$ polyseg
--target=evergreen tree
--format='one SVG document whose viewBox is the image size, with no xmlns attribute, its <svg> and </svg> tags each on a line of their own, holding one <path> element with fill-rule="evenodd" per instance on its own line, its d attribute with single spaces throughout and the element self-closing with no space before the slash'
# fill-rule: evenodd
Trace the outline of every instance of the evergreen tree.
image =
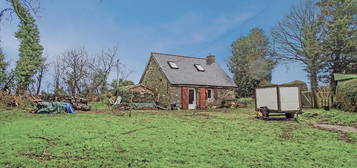
<svg viewBox="0 0 357 168">
<path fill-rule="evenodd" d="M 259 84 L 263 84 L 270 83 L 272 76 L 272 69 L 274 68 L 275 62 L 271 58 L 273 52 L 271 51 L 268 37 L 265 36 L 263 30 L 258 28 L 253 28 L 248 36 L 242 37 L 235 41 L 232 45 L 232 55 L 229 60 L 228 65 L 231 72 L 234 73 L 234 80 L 238 86 L 238 96 L 241 97 L 251 96 L 254 92 L 255 87 Z"/>
<path fill-rule="evenodd" d="M 357 19 L 357 0 L 322 0 L 317 3 L 320 8 L 320 15 L 319 19 L 320 23 L 323 27 L 323 32 L 324 36 L 322 46 L 325 56 L 329 59 L 326 63 L 327 67 L 326 72 L 329 74 L 330 84 L 334 91 L 336 87 L 336 84 L 333 78 L 333 73 L 350 73 L 357 72 L 357 31 L 356 27 Z"/>
<path fill-rule="evenodd" d="M 35 20 L 27 10 L 23 7 L 21 5 L 17 0 L 13 0 L 12 2 L 17 15 L 20 19 L 19 31 L 15 33 L 16 39 L 17 37 L 20 41 L 19 55 L 20 59 L 16 62 L 16 66 L 14 74 L 17 82 L 17 92 L 21 92 L 27 90 L 29 85 L 33 82 L 32 79 L 35 74 L 40 67 L 42 58 L 43 48 L 40 43 L 39 32 L 37 25 L 35 24 Z"/>
</svg>

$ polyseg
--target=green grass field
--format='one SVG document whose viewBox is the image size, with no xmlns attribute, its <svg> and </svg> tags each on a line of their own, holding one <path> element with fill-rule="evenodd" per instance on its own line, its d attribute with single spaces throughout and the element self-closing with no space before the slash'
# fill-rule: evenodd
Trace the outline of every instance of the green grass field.
<svg viewBox="0 0 357 168">
<path fill-rule="evenodd" d="M 329 112 L 318 110 L 307 110 L 308 113 L 315 112 L 320 114 L 312 119 L 303 114 L 299 118 L 300 122 L 290 121 L 265 121 L 254 119 L 255 114 L 252 108 L 219 110 L 208 112 L 176 111 L 134 111 L 130 118 L 125 114 L 119 112 L 63 114 L 52 115 L 44 114 L 38 115 L 16 110 L 0 110 L 0 167 L 196 167 L 300 167 L 357 167 L 357 135 L 353 133 L 345 134 L 316 129 L 311 126 L 313 122 L 329 123 L 356 126 L 357 120 L 357 113 L 348 113 L 334 110 Z"/>
</svg>

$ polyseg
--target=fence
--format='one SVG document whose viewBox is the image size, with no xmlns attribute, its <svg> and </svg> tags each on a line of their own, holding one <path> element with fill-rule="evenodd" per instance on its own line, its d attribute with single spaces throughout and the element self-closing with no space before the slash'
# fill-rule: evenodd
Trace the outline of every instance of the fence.
<svg viewBox="0 0 357 168">
<path fill-rule="evenodd" d="M 323 88 L 324 89 L 319 89 L 316 94 L 317 98 L 317 105 L 319 108 L 324 107 L 331 107 L 333 104 L 333 94 L 329 89 Z M 302 106 L 305 108 L 312 108 L 313 104 L 312 92 L 310 91 L 303 91 L 301 92 L 301 96 Z"/>
</svg>

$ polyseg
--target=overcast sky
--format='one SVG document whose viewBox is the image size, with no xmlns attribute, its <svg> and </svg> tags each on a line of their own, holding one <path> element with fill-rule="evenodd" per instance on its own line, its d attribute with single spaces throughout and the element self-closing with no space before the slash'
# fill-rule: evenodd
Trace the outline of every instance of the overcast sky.
<svg viewBox="0 0 357 168">
<path fill-rule="evenodd" d="M 40 16 L 37 20 L 41 35 L 41 43 L 49 57 L 50 62 L 67 49 L 83 47 L 92 53 L 99 52 L 101 48 L 109 48 L 118 45 L 120 57 L 127 66 L 135 72 L 128 79 L 138 82 L 148 60 L 150 52 L 160 52 L 172 54 L 200 57 L 204 57 L 210 54 L 215 55 L 220 65 L 227 71 L 226 61 L 231 54 L 230 44 L 236 39 L 247 34 L 252 27 L 261 27 L 268 36 L 273 26 L 288 12 L 290 8 L 298 0 L 167 0 L 60 0 L 41 0 L 41 11 Z M 14 16 L 12 21 L 5 21 L 1 23 L 0 37 L 7 61 L 11 62 L 13 66 L 18 58 L 18 40 L 14 37 L 14 33 L 17 29 L 18 20 Z M 278 84 L 295 80 L 301 80 L 306 81 L 306 74 L 301 70 L 302 66 L 289 64 L 276 67 L 273 72 L 273 82 Z M 0 0 L 0 7 L 5 6 L 4 0 Z M 47 81 L 51 81 L 51 76 L 47 75 Z"/>
</svg>

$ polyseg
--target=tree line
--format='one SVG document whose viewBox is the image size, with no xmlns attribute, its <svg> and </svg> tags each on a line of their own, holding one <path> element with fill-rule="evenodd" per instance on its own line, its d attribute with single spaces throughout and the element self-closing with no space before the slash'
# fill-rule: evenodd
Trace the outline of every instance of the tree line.
<svg viewBox="0 0 357 168">
<path fill-rule="evenodd" d="M 328 83 L 334 93 L 336 89 L 336 83 L 333 77 L 333 73 L 357 73 L 357 5 L 357 0 L 321 0 L 317 1 L 307 0 L 293 6 L 288 14 L 284 17 L 276 24 L 271 32 L 272 41 L 265 35 L 262 29 L 257 28 L 253 28 L 250 32 L 248 36 L 240 38 L 232 43 L 232 55 L 227 63 L 230 70 L 234 75 L 234 79 L 238 86 L 238 97 L 252 96 L 254 92 L 254 88 L 259 85 L 264 85 L 271 82 L 271 76 L 273 68 L 278 64 L 285 63 L 299 63 L 307 74 L 309 81 L 313 97 L 314 107 L 316 107 L 317 100 L 316 93 L 320 83 Z"/>
<path fill-rule="evenodd" d="M 228 61 L 229 70 L 234 74 L 233 78 L 239 87 L 237 92 L 239 97 L 253 96 L 255 86 L 271 84 L 272 71 L 276 65 L 286 63 L 299 63 L 307 74 L 315 103 L 316 103 L 316 91 L 321 82 L 328 83 L 335 92 L 336 84 L 333 78 L 333 73 L 357 73 L 357 58 L 356 53 L 357 42 L 356 38 L 357 12 L 356 0 L 306 0 L 299 3 L 291 8 L 289 13 L 278 22 L 268 37 L 261 28 L 253 28 L 247 36 L 241 37 L 232 43 L 232 55 Z M 24 92 L 40 93 L 44 75 L 49 69 L 49 65 L 54 69 L 53 84 L 54 92 L 58 94 L 69 94 L 73 96 L 80 94 L 94 94 L 103 92 L 110 86 L 107 82 L 109 74 L 117 70 L 117 80 L 112 83 L 111 87 L 117 87 L 123 84 L 132 84 L 132 82 L 125 80 L 129 73 L 118 57 L 118 49 L 114 47 L 109 49 L 103 49 L 99 54 L 89 54 L 84 48 L 70 49 L 57 57 L 54 63 L 49 64 L 43 52 L 43 48 L 40 42 L 40 34 L 34 16 L 37 16 L 39 0 L 3 0 L 9 4 L 8 8 L 0 9 L 0 22 L 6 14 L 17 16 L 20 20 L 19 29 L 14 36 L 20 41 L 19 56 L 14 69 L 9 70 L 0 42 L 0 89 L 20 94 Z"/>
</svg>

